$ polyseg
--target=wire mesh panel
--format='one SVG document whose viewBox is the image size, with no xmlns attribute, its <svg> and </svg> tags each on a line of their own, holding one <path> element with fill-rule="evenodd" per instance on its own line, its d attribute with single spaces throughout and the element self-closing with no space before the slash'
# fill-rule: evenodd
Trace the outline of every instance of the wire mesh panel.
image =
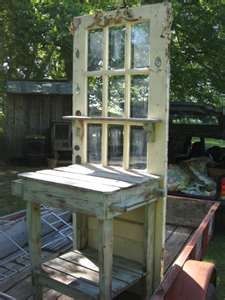
<svg viewBox="0 0 225 300">
<path fill-rule="evenodd" d="M 24 216 L 20 216 L 18 220 L 12 221 L 7 221 L 7 217 L 0 219 L 0 239 L 2 246 L 1 246 L 0 269 L 0 281 L 6 280 L 31 266 L 30 257 L 28 247 L 27 228 L 26 226 L 25 213 Z M 43 253 L 42 251 L 43 259 L 54 253 L 61 253 L 71 248 L 72 244 L 72 236 L 71 213 L 68 211 L 64 211 L 57 209 L 50 208 L 46 207 L 42 207 L 41 219 L 42 227 L 42 236 L 41 241 Z M 18 231 L 14 229 L 18 227 Z"/>
</svg>

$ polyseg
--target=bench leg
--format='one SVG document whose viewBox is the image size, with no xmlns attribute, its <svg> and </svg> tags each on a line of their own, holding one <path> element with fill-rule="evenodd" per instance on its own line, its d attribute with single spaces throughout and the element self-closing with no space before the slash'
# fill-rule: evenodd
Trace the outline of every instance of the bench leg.
<svg viewBox="0 0 225 300">
<path fill-rule="evenodd" d="M 41 266 L 41 232 L 40 211 L 40 205 L 35 203 L 29 202 L 28 201 L 27 208 L 27 217 L 28 235 L 29 247 L 30 251 L 30 255 L 32 267 L 32 280 L 34 295 L 34 299 L 37 300 L 41 300 L 42 298 L 42 288 L 38 280 L 38 276 L 36 272 L 40 270 Z"/>
<path fill-rule="evenodd" d="M 108 300 L 112 299 L 112 266 L 113 244 L 113 220 L 111 219 L 107 219 L 103 220 L 98 220 L 98 248 L 99 270 L 99 289 L 100 293 L 99 298 L 101 300 Z"/>
<path fill-rule="evenodd" d="M 144 249 L 145 247 L 145 262 L 146 270 L 145 295 L 146 299 L 150 299 L 150 297 L 152 294 L 154 290 L 154 256 L 155 236 L 155 203 L 152 203 L 145 206 L 145 219 L 144 224 L 145 232 L 145 236 L 144 240 L 145 244 Z"/>
<path fill-rule="evenodd" d="M 78 213 L 73 213 L 73 248 L 79 250 L 85 248 L 86 248 L 88 240 L 88 235 L 87 237 L 88 229 L 88 217 L 85 215 Z"/>
</svg>

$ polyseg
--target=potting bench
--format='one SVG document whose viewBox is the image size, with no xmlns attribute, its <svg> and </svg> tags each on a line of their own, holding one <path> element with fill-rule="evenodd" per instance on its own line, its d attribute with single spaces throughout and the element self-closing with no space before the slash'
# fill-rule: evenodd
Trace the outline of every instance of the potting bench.
<svg viewBox="0 0 225 300">
<path fill-rule="evenodd" d="M 55 169 L 21 174 L 23 199 L 27 201 L 27 210 L 30 250 L 33 269 L 33 280 L 36 299 L 42 299 L 42 287 L 46 286 L 78 299 L 111 299 L 130 287 L 142 278 L 146 279 L 146 297 L 150 296 L 155 286 L 159 283 L 163 269 L 162 263 L 165 231 L 166 185 L 169 85 L 169 66 L 168 47 L 170 32 L 171 12 L 169 3 L 157 4 L 105 13 L 98 13 L 94 16 L 75 17 L 71 27 L 74 37 L 73 116 L 67 117 L 72 120 L 73 136 L 73 165 Z M 40 249 L 40 207 L 42 203 L 46 205 L 68 209 L 74 214 L 74 249 L 58 258 L 42 263 Z"/>
</svg>

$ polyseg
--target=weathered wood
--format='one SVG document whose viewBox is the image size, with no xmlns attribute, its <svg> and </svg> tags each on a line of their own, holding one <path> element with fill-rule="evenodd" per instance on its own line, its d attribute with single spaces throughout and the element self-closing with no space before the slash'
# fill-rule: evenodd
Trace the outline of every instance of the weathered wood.
<svg viewBox="0 0 225 300">
<path fill-rule="evenodd" d="M 110 178 L 106 178 L 95 176 L 95 177 L 88 175 L 78 173 L 68 172 L 66 169 L 64 169 L 65 171 L 56 170 L 58 171 L 52 170 L 43 170 L 36 173 L 38 173 L 46 175 L 51 175 L 62 178 L 66 178 L 74 180 L 75 184 L 78 181 L 82 181 L 82 180 L 88 184 L 88 186 L 92 184 L 96 184 L 96 186 L 100 185 L 98 186 L 104 185 L 117 187 L 122 188 L 126 188 L 132 186 L 133 184 L 125 181 L 119 180 L 115 180 Z"/>
<path fill-rule="evenodd" d="M 87 216 L 79 213 L 75 213 L 77 214 L 73 214 L 74 238 L 74 249 L 83 249 L 87 247 L 88 241 L 88 220 Z"/>
<path fill-rule="evenodd" d="M 66 253 L 55 259 L 49 261 L 43 264 L 43 271 L 53 279 L 64 284 L 63 290 L 57 287 L 57 282 L 50 281 L 48 286 L 51 288 L 55 288 L 60 291 L 64 292 L 68 295 L 76 295 L 76 292 L 83 292 L 87 297 L 96 298 L 100 295 L 98 285 L 100 276 L 100 268 L 98 265 L 99 258 L 97 252 L 87 248 L 85 251 L 74 251 Z M 114 263 L 112 269 L 112 296 L 114 297 L 135 283 L 144 276 L 143 268 L 138 264 L 128 260 L 118 257 L 114 257 Z M 70 294 L 65 287 L 66 285 L 72 286 L 73 290 Z M 43 275 L 41 281 L 45 281 Z M 107 300 L 111 298 L 103 298 Z"/>
<path fill-rule="evenodd" d="M 119 169 L 116 174 L 111 168 L 105 168 L 102 170 L 96 170 L 95 174 L 91 174 L 94 172 L 92 165 L 86 165 L 86 170 L 83 170 L 90 174 L 82 174 L 80 170 L 80 165 L 74 165 L 71 167 L 67 167 L 63 169 L 59 168 L 55 170 L 45 170 L 36 172 L 24 173 L 19 174 L 20 178 L 25 178 L 34 179 L 40 181 L 59 184 L 79 188 L 83 188 L 86 190 L 91 190 L 103 192 L 113 192 L 125 188 L 131 187 L 141 183 L 149 182 L 150 183 L 158 182 L 159 177 L 151 175 L 147 175 L 147 173 L 136 173 L 131 171 L 129 172 L 123 171 Z M 79 169 L 76 171 L 75 169 Z"/>
<path fill-rule="evenodd" d="M 44 203 L 50 206 L 62 208 L 69 208 L 73 211 L 95 215 L 103 219 L 107 215 L 111 217 L 122 214 L 120 212 L 136 208 L 139 206 L 143 206 L 151 201 L 155 201 L 157 194 L 159 184 L 159 180 L 157 176 L 148 175 L 144 172 L 120 171 L 116 171 L 116 169 L 104 168 L 104 171 L 100 170 L 96 180 L 93 174 L 93 166 L 83 166 L 83 171 L 90 174 L 78 174 L 81 167 L 77 164 L 72 167 L 67 167 L 62 170 L 50 170 L 28 173 L 24 173 L 19 175 L 23 180 L 24 191 L 23 198 L 27 201 L 35 201 L 39 203 Z M 119 208 L 116 211 L 113 207 Z M 78 171 L 75 171 L 77 166 Z M 94 170 L 99 169 L 94 167 Z M 105 177 L 102 181 L 102 176 Z M 123 179 L 123 173 L 125 178 Z M 112 180 L 110 177 L 112 174 Z"/>
<path fill-rule="evenodd" d="M 7 93 L 20 94 L 42 94 L 46 95 L 47 94 L 54 94 L 52 95 L 58 94 L 67 95 L 65 94 L 72 95 L 72 84 L 68 82 L 64 82 L 44 81 L 35 82 L 29 81 L 7 81 L 6 90 L 7 88 Z"/>
<path fill-rule="evenodd" d="M 45 272 L 43 272 L 39 273 L 40 282 L 45 286 L 51 289 L 57 290 L 58 291 L 63 294 L 70 296 L 78 300 L 90 300 L 97 299 L 97 288 L 96 288 L 92 285 L 88 284 L 84 281 L 82 280 L 78 280 L 76 286 L 74 287 L 72 283 L 75 278 L 72 276 L 63 274 L 63 273 L 51 268 L 47 267 L 45 267 Z M 86 291 L 86 293 L 83 292 Z"/>
<path fill-rule="evenodd" d="M 144 225 L 145 233 L 144 240 L 145 260 L 146 275 L 145 282 L 146 280 L 145 290 L 146 288 L 145 295 L 146 299 L 150 298 L 150 297 L 154 290 L 153 285 L 153 280 L 154 276 L 153 269 L 155 253 L 154 254 L 155 249 L 154 248 L 156 236 L 155 235 L 155 207 L 156 203 L 152 203 L 145 206 L 145 221 Z"/>
<path fill-rule="evenodd" d="M 130 165 L 130 140 L 131 126 L 136 125 L 144 126 L 149 123 L 154 123 L 147 147 L 147 165 L 148 173 L 140 171 L 126 171 L 122 169 L 81 166 L 74 166 L 62 169 L 48 170 L 20 175 L 23 180 L 24 190 L 24 199 L 29 202 L 37 202 L 69 209 L 74 212 L 98 217 L 96 229 L 88 228 L 88 222 L 86 218 L 78 215 L 74 218 L 77 230 L 74 234 L 76 238 L 75 247 L 82 247 L 93 244 L 98 251 L 99 275 L 94 267 L 84 269 L 82 262 L 71 262 L 68 257 L 59 258 L 44 265 L 44 271 L 38 275 L 39 283 L 58 290 L 78 299 L 84 299 L 84 293 L 88 299 L 97 298 L 104 300 L 110 300 L 134 282 L 135 275 L 127 274 L 117 269 L 113 269 L 113 252 L 125 257 L 129 257 L 141 263 L 146 272 L 146 279 L 147 285 L 146 294 L 148 299 L 153 289 L 159 282 L 162 271 L 162 265 L 165 231 L 166 185 L 168 113 L 168 82 L 169 72 L 167 50 L 169 41 L 170 19 L 170 4 L 163 3 L 144 7 L 131 9 L 128 15 L 126 10 L 121 10 L 122 16 L 119 20 L 126 30 L 125 45 L 129 43 L 126 52 L 125 65 L 120 71 L 120 75 L 125 77 L 125 110 L 122 118 L 109 117 L 108 101 L 109 93 L 109 76 L 117 76 L 119 71 L 108 65 L 109 59 L 109 26 L 111 21 L 102 29 L 103 36 L 102 63 L 97 75 L 102 78 L 102 110 L 100 117 L 92 117 L 88 115 L 88 106 L 86 102 L 88 95 L 88 78 L 97 74 L 88 69 L 88 30 L 97 19 L 92 16 L 79 17 L 74 19 L 74 48 L 73 61 L 74 65 L 73 80 L 73 118 L 73 161 L 80 165 L 88 162 L 88 134 L 87 125 L 93 123 L 102 125 L 102 150 L 101 162 L 105 167 L 108 163 L 108 146 L 109 124 L 124 124 L 123 139 L 123 168 L 128 169 Z M 141 69 L 131 66 L 131 38 L 132 24 L 127 21 L 132 13 L 134 20 L 143 20 L 150 23 L 151 51 L 145 67 Z M 130 98 L 131 94 L 130 88 L 132 76 L 137 75 L 150 75 L 149 79 L 148 114 L 147 118 L 131 118 Z M 134 222 L 134 237 L 140 229 L 143 234 L 143 240 L 120 235 L 127 233 L 127 225 Z M 113 244 L 113 219 L 116 215 L 121 217 L 116 222 L 122 225 L 115 233 L 114 248 Z M 126 219 L 120 214 L 130 210 L 138 211 Z M 113 15 L 118 22 L 118 15 L 110 11 L 105 18 L 111 19 Z M 159 194 L 159 186 L 163 192 Z M 94 239 L 96 231 L 98 239 Z M 151 173 L 160 175 L 154 177 Z"/>
<path fill-rule="evenodd" d="M 27 135 L 42 135 L 46 136 L 49 142 L 48 138 L 52 123 L 57 120 L 62 122 L 62 116 L 65 114 L 72 114 L 72 93 L 67 95 L 60 95 L 56 93 L 55 95 L 49 94 L 43 90 L 43 93 L 34 92 L 32 95 L 22 91 L 15 92 L 9 90 L 7 94 L 7 105 L 6 118 L 7 122 L 6 126 L 7 146 L 8 146 L 6 155 L 13 157 L 24 157 L 24 140 Z M 54 85 L 54 82 L 50 82 L 45 85 Z M 20 84 L 28 84 L 30 83 L 25 81 Z M 37 82 L 31 82 L 35 85 Z M 12 82 L 13 84 L 17 84 L 16 82 Z M 72 146 L 71 151 L 72 153 Z"/>
<path fill-rule="evenodd" d="M 138 184 L 143 183 L 150 179 L 157 180 L 161 178 L 158 176 L 147 173 L 145 170 L 124 170 L 123 168 L 114 166 L 106 167 L 97 164 L 93 164 L 77 165 L 75 164 L 65 167 L 56 168 L 55 170 L 63 171 L 76 174 L 92 176 L 96 177 L 113 179 L 117 181 L 122 181 L 134 184 Z"/>
<path fill-rule="evenodd" d="M 165 271 L 169 268 L 171 264 L 176 258 L 188 239 L 192 233 L 193 230 L 191 228 L 178 226 L 173 232 L 168 239 L 166 243 L 166 249 L 164 258 L 165 270 Z"/>
<path fill-rule="evenodd" d="M 165 248 L 165 235 L 166 213 L 167 178 L 167 151 L 169 110 L 169 83 L 170 71 L 168 51 L 168 47 L 170 40 L 171 12 L 171 4 L 165 3 L 159 8 L 158 12 L 151 21 L 150 32 L 150 36 L 153 44 L 151 47 L 151 55 L 155 70 L 159 70 L 151 74 L 150 86 L 151 96 L 151 101 L 149 101 L 149 116 L 162 119 L 162 123 L 155 124 L 155 134 L 156 138 L 154 142 L 149 141 L 149 156 L 147 162 L 148 172 L 162 176 L 161 187 L 164 194 L 158 200 L 156 204 L 155 219 L 155 245 L 154 268 L 154 289 L 157 287 L 161 280 L 163 275 L 163 252 Z"/>
<path fill-rule="evenodd" d="M 89 123 L 94 123 L 101 124 L 99 123 L 120 124 L 124 124 L 126 123 L 130 125 L 134 125 L 138 126 L 138 125 L 142 126 L 147 123 L 159 123 L 163 120 L 155 118 L 125 118 L 117 117 L 119 118 L 113 117 L 99 117 L 91 116 L 93 117 L 83 116 L 64 116 L 63 119 L 69 119 L 73 120 L 86 121 Z"/>
<path fill-rule="evenodd" d="M 127 282 L 130 280 L 130 282 L 135 282 L 140 278 L 144 276 L 144 267 L 141 265 L 130 260 L 125 259 L 121 257 L 115 257 L 114 255 L 113 262 L 112 277 Z M 77 265 L 79 268 L 84 267 L 85 270 L 90 269 L 94 271 L 94 272 L 98 272 L 98 258 L 97 251 L 93 251 L 92 249 L 86 249 L 82 252 L 74 251 L 61 255 L 60 258 L 62 261 L 61 266 L 64 261 L 68 261 L 73 264 Z M 13 291 L 12 295 L 19 300 L 23 300 L 26 298 L 21 298 L 19 297 L 25 293 L 25 289 L 31 291 L 31 282 L 28 278 L 30 271 L 24 272 L 18 273 L 15 277 L 0 285 L 0 290 L 10 294 L 10 290 Z M 167 238 L 165 252 L 167 253 L 166 260 L 166 265 L 171 265 L 174 261 L 168 261 L 168 256 L 170 259 L 174 259 L 172 254 L 174 251 L 180 253 L 181 248 L 177 249 L 177 246 L 182 247 L 183 235 L 181 234 L 176 234 L 176 238 L 172 237 L 172 233 L 176 231 L 177 226 L 167 225 Z M 61 300 L 67 299 L 67 296 L 58 296 L 62 293 L 50 290 L 48 293 L 45 288 L 43 295 L 43 299 L 55 299 L 54 296 L 57 295 Z M 132 239 L 141 234 L 143 239 L 144 237 L 142 231 L 138 231 L 133 227 L 128 232 L 129 236 L 128 237 Z M 94 218 L 90 218 L 93 225 L 96 229 L 97 224 Z M 135 229 L 136 231 L 135 235 L 132 238 L 132 233 Z M 120 225 L 121 224 L 117 224 L 116 226 L 119 230 Z M 181 243 L 177 243 L 179 239 L 181 239 Z M 22 284 L 25 279 L 26 285 Z M 32 296 L 27 299 L 33 300 Z M 20 290 L 22 285 L 24 291 Z M 47 263 L 51 265 L 51 260 Z M 75 267 L 70 268 L 74 271 Z M 169 240 L 171 236 L 172 240 L 170 242 Z M 140 228 L 141 224 L 137 223 Z M 115 232 L 115 223 L 114 225 L 114 230 Z M 131 248 L 126 251 L 130 251 L 132 247 Z M 126 242 L 120 242 L 124 244 Z M 125 221 L 117 220 L 123 222 Z M 169 252 L 171 255 L 168 255 Z M 129 226 L 128 224 L 125 226 Z M 141 289 L 143 290 L 143 286 Z M 137 287 L 136 290 L 137 293 Z"/>
<path fill-rule="evenodd" d="M 167 223 L 177 225 L 185 226 L 189 226 L 195 228 L 200 224 L 201 220 L 207 212 L 212 203 L 205 201 L 203 206 L 202 203 L 197 200 L 183 197 L 178 197 L 170 196 L 168 197 L 167 206 Z"/>
<path fill-rule="evenodd" d="M 98 249 L 99 271 L 99 280 L 100 300 L 111 299 L 112 299 L 112 266 L 113 260 L 112 262 L 113 248 L 113 223 L 112 219 L 106 219 L 104 220 L 99 220 L 98 223 Z"/>
<path fill-rule="evenodd" d="M 37 300 L 41 300 L 42 298 L 42 288 L 36 273 L 40 268 L 41 266 L 41 234 L 40 213 L 40 205 L 35 203 L 29 202 L 27 205 L 27 221 L 28 229 L 29 243 L 30 253 L 32 268 L 32 278 L 34 293 L 34 299 Z"/>
</svg>

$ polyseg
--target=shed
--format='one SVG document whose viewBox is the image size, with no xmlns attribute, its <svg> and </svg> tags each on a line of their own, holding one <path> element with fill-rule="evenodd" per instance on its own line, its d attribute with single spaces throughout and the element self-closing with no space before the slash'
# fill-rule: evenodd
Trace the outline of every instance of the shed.
<svg viewBox="0 0 225 300">
<path fill-rule="evenodd" d="M 8 81 L 6 86 L 7 90 L 6 122 L 6 137 L 8 148 L 9 158 L 22 158 L 24 155 L 24 141 L 27 136 L 44 136 L 46 139 L 47 148 L 49 149 L 51 133 L 51 129 L 54 122 L 62 122 L 62 116 L 72 114 L 72 86 L 71 82 L 63 81 Z"/>
</svg>

